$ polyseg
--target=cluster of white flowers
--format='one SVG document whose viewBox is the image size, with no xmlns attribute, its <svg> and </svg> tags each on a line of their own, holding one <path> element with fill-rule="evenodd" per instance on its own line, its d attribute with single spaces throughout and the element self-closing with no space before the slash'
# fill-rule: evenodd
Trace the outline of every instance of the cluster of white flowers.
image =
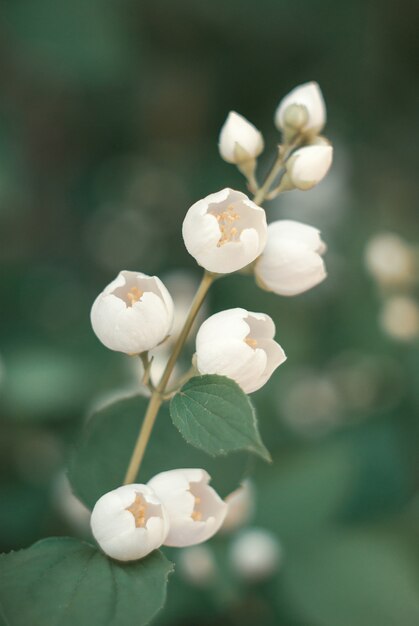
<svg viewBox="0 0 419 626">
<path fill-rule="evenodd" d="M 123 561 L 133 560 L 142 558 L 162 545 L 181 547 L 199 544 L 210 538 L 219 530 L 226 516 L 228 506 L 209 484 L 210 477 L 204 469 L 177 469 L 160 473 L 151 479 L 147 484 L 135 484 L 125 485 L 105 494 L 97 502 L 91 515 L 91 526 L 94 537 L 104 552 L 112 558 Z"/>
<path fill-rule="evenodd" d="M 291 220 L 280 220 L 267 225 L 265 210 L 241 192 L 227 188 L 201 199 L 190 207 L 185 216 L 182 231 L 186 249 L 207 272 L 220 275 L 251 268 L 260 288 L 285 296 L 301 294 L 321 282 L 326 276 L 323 254 L 326 248 L 316 228 Z M 275 327 L 268 315 L 237 309 L 217 313 L 202 324 L 197 336 L 195 362 L 199 373 L 224 375 L 233 379 L 249 394 L 265 384 L 273 372 L 286 358 L 282 348 L 274 341 Z M 169 336 L 173 325 L 174 307 L 171 296 L 158 277 L 123 270 L 96 299 L 91 312 L 92 326 L 99 339 L 110 349 L 131 354 L 141 354 L 155 348 Z M 317 83 L 308 83 L 293 90 L 280 102 L 275 115 L 275 123 L 283 133 L 286 145 L 305 145 L 289 152 L 282 165 L 287 188 L 309 189 L 325 176 L 331 162 L 332 149 L 319 134 L 326 121 L 325 104 Z M 221 156 L 228 162 L 238 164 L 254 159 L 263 151 L 264 143 L 262 135 L 252 124 L 236 113 L 231 111 L 221 131 L 219 145 Z M 299 137 L 299 144 L 292 144 L 293 138 Z"/>
<path fill-rule="evenodd" d="M 297 136 L 304 145 L 293 152 L 286 161 L 285 165 L 288 178 L 287 189 L 296 188 L 302 190 L 310 189 L 320 182 L 328 172 L 332 162 L 333 148 L 325 138 L 319 135 L 326 122 L 326 110 L 324 100 L 320 89 L 317 83 L 310 82 L 293 89 L 279 104 L 275 114 L 275 125 L 283 134 L 286 141 L 290 142 Z M 230 112 L 220 134 L 219 145 L 220 154 L 225 161 L 241 166 L 247 162 L 254 161 L 264 149 L 264 140 L 262 134 L 246 119 L 235 112 Z"/>
<path fill-rule="evenodd" d="M 263 137 L 254 125 L 235 112 L 231 112 L 221 130 L 219 148 L 222 158 L 236 165 L 247 178 L 249 188 L 254 194 L 254 201 L 242 192 L 227 188 L 211 194 L 192 205 L 185 215 L 182 231 L 186 248 L 210 278 L 239 271 L 253 272 L 257 283 L 262 289 L 286 296 L 301 294 L 321 282 L 327 276 L 322 256 L 326 248 L 316 228 L 290 220 L 275 221 L 268 226 L 265 211 L 258 203 L 283 191 L 310 189 L 322 180 L 331 165 L 332 149 L 327 140 L 319 135 L 326 121 L 326 111 L 321 91 L 316 83 L 308 83 L 293 90 L 281 101 L 275 114 L 275 123 L 283 137 L 276 162 L 262 187 L 258 186 L 255 175 L 256 159 L 265 147 Z M 182 469 L 157 474 L 148 484 L 128 484 L 104 495 L 95 505 L 91 519 L 92 532 L 102 549 L 113 558 L 124 560 L 141 558 L 161 545 L 188 546 L 204 542 L 222 526 L 228 506 L 208 484 L 209 476 L 203 469 Z M 92 327 L 101 342 L 110 349 L 132 355 L 141 355 L 146 368 L 150 362 L 148 354 L 168 338 L 174 326 L 174 305 L 171 295 L 159 278 L 134 271 L 121 271 L 96 299 L 91 310 Z M 274 339 L 276 326 L 267 314 L 234 308 L 211 316 L 201 324 L 196 336 L 196 352 L 193 362 L 199 374 L 215 374 L 230 377 L 248 394 L 260 389 L 270 378 L 274 370 L 286 360 L 285 352 Z M 172 369 L 152 391 L 161 396 Z"/>
</svg>

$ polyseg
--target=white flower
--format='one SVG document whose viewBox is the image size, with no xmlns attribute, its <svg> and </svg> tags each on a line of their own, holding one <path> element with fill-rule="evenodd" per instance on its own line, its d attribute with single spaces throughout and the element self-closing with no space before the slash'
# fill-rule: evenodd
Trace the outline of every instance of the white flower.
<svg viewBox="0 0 419 626">
<path fill-rule="evenodd" d="M 281 547 L 276 537 L 271 533 L 263 529 L 254 528 L 243 532 L 236 538 L 232 545 L 230 552 L 230 559 L 233 568 L 240 577 L 250 581 L 258 581 L 270 577 L 277 569 L 279 565 L 281 557 Z"/>
<path fill-rule="evenodd" d="M 183 236 L 186 248 L 201 266 L 211 272 L 224 274 L 236 271 L 243 268 L 259 256 L 265 246 L 267 229 L 265 211 L 252 202 L 245 194 L 226 188 L 218 192 L 210 195 L 194 204 L 188 211 L 183 223 Z"/>
<path fill-rule="evenodd" d="M 324 127 L 326 120 L 326 112 L 325 103 L 319 85 L 315 82 L 309 82 L 295 88 L 281 100 L 275 113 L 275 124 L 279 130 L 284 129 L 285 123 L 284 117 L 287 109 L 294 105 L 299 105 L 305 107 L 307 116 L 306 121 L 301 129 L 303 132 L 317 133 Z"/>
<path fill-rule="evenodd" d="M 216 579 L 216 563 L 212 552 L 206 545 L 199 545 L 182 549 L 179 556 L 179 569 L 180 573 L 185 580 L 192 585 L 200 587 L 206 587 Z"/>
<path fill-rule="evenodd" d="M 263 137 L 256 127 L 238 113 L 231 111 L 228 116 L 221 130 L 219 140 L 219 150 L 222 158 L 229 163 L 240 163 L 257 157 L 262 152 L 264 145 Z"/>
<path fill-rule="evenodd" d="M 419 338 L 419 307 L 413 298 L 406 296 L 394 296 L 385 301 L 380 317 L 380 321 L 383 331 L 393 339 L 408 342 Z"/>
<path fill-rule="evenodd" d="M 96 299 L 91 309 L 91 321 L 94 332 L 105 346 L 113 350 L 131 354 L 138 354 L 153 348 L 165 339 L 170 332 L 173 321 L 173 301 L 168 291 L 158 277 L 130 271 L 122 271 L 104 290 Z"/>
<path fill-rule="evenodd" d="M 275 325 L 270 317 L 262 313 L 251 313 L 239 307 L 214 314 L 201 325 L 196 338 L 196 364 L 198 371 L 202 374 L 216 374 L 226 376 L 236 381 L 246 393 L 252 393 L 264 385 L 268 380 L 275 369 L 287 359 L 283 350 L 273 339 L 275 332 Z"/>
<path fill-rule="evenodd" d="M 164 505 L 170 520 L 170 531 L 165 541 L 165 545 L 176 547 L 183 547 L 198 544 L 205 541 L 211 537 L 218 531 L 224 520 L 227 510 L 227 506 L 213 488 L 209 486 L 210 477 L 204 469 L 177 469 L 160 473 L 151 479 L 148 483 Z"/>
<path fill-rule="evenodd" d="M 164 507 L 151 488 L 142 484 L 130 484 L 118 488 L 103 495 L 96 503 L 91 516 L 91 526 L 94 537 L 104 552 L 112 558 L 123 561 L 133 560 L 142 558 L 162 545 L 169 530 L 169 520 Z"/>
<path fill-rule="evenodd" d="M 400 237 L 394 233 L 380 233 L 371 238 L 368 242 L 365 252 L 365 260 L 366 266 L 371 275 L 380 283 L 385 286 L 401 286 L 413 282 L 415 278 L 415 268 L 414 255 L 409 245 Z"/>
<path fill-rule="evenodd" d="M 252 483 L 248 480 L 244 480 L 240 487 L 226 497 L 225 500 L 228 506 L 227 514 L 221 530 L 224 532 L 230 532 L 235 530 L 249 521 L 253 513 L 255 501 L 254 490 Z"/>
<path fill-rule="evenodd" d="M 255 267 L 255 274 L 257 282 L 262 288 L 284 296 L 291 296 L 299 294 L 313 287 L 325 279 L 326 271 L 322 256 L 326 248 L 320 236 L 320 232 L 314 227 L 291 220 L 279 220 L 270 224 L 268 228 L 268 241 L 264 251 L 257 261 Z"/>
<path fill-rule="evenodd" d="M 311 189 L 320 182 L 325 177 L 331 166 L 333 154 L 333 148 L 329 145 L 313 145 L 300 148 L 293 153 L 286 163 L 286 167 L 289 178 L 295 187 L 304 191 Z"/>
</svg>

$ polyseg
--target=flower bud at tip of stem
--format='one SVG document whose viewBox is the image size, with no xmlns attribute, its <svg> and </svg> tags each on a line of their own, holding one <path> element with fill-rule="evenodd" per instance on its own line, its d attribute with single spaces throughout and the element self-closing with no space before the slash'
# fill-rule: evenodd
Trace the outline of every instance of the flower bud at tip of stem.
<svg viewBox="0 0 419 626">
<path fill-rule="evenodd" d="M 302 133 L 304 128 L 307 124 L 309 116 L 307 107 L 301 104 L 295 104 L 295 103 L 288 106 L 284 111 L 283 124 L 283 135 L 285 143 L 290 143 L 295 140 L 298 135 Z"/>
</svg>

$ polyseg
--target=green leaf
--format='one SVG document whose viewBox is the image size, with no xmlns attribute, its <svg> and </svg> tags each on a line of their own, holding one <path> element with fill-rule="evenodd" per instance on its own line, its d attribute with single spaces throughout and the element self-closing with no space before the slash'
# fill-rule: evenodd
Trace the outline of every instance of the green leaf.
<svg viewBox="0 0 419 626">
<path fill-rule="evenodd" d="M 89 419 L 82 434 L 80 442 L 70 462 L 69 476 L 74 492 L 91 509 L 100 496 L 122 484 L 132 451 L 138 435 L 147 404 L 147 398 L 136 396 L 118 401 L 93 414 Z M 136 481 L 144 483 L 161 471 L 184 467 L 197 467 L 206 469 L 212 477 L 212 484 L 222 497 L 236 489 L 243 477 L 250 470 L 251 458 L 246 452 L 218 460 L 212 459 L 202 452 L 188 445 L 173 426 L 169 417 L 167 407 L 163 406 L 159 413 Z"/>
<path fill-rule="evenodd" d="M 144 559 L 124 564 L 110 559 L 90 545 L 72 538 L 49 538 L 38 542 L 27 549 L 0 556 L 0 615 L 7 625 L 24 626 L 110 626 L 117 624 L 121 626 L 146 625 L 165 604 L 168 575 L 173 571 L 173 565 L 157 550 Z"/>
<path fill-rule="evenodd" d="M 308 545 L 303 541 L 293 553 L 289 548 L 286 567 L 281 578 L 281 587 L 298 615 L 314 626 L 417 626 L 419 622 L 419 566 L 414 552 L 397 534 L 362 530 L 334 532 L 329 532 L 327 536 L 317 537 Z"/>
<path fill-rule="evenodd" d="M 170 405 L 170 411 L 173 422 L 185 439 L 189 443 L 213 456 L 225 455 L 232 451 L 245 450 L 256 453 L 266 460 L 270 461 L 270 454 L 262 442 L 258 429 L 255 411 L 248 397 L 235 382 L 225 376 L 209 375 L 191 378 L 173 398 Z"/>
</svg>

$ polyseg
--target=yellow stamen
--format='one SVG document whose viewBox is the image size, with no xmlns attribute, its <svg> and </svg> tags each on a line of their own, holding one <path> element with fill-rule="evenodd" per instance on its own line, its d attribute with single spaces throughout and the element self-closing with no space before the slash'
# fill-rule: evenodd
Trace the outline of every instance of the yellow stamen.
<svg viewBox="0 0 419 626">
<path fill-rule="evenodd" d="M 135 286 L 131 288 L 131 290 L 127 293 L 128 305 L 129 306 L 131 306 L 136 302 L 140 300 L 144 293 L 136 287 Z"/>
<path fill-rule="evenodd" d="M 255 349 L 257 346 L 258 345 L 256 340 L 250 337 L 246 337 L 244 340 L 246 344 L 250 346 L 251 348 Z"/>
<path fill-rule="evenodd" d="M 239 229 L 231 225 L 236 221 L 240 219 L 240 215 L 234 211 L 233 205 L 229 205 L 226 210 L 220 213 L 210 212 L 216 219 L 218 223 L 221 236 L 217 244 L 217 247 L 220 247 L 227 243 L 232 242 L 238 241 Z"/>
<path fill-rule="evenodd" d="M 147 506 L 141 495 L 137 493 L 134 502 L 128 507 L 125 509 L 128 511 L 134 516 L 135 522 L 135 527 L 145 527 L 146 515 Z"/>
<path fill-rule="evenodd" d="M 202 519 L 202 514 L 203 513 L 198 510 L 197 511 L 197 507 L 201 502 L 201 498 L 195 495 L 194 499 L 195 503 L 194 504 L 194 509 L 191 515 L 192 519 L 195 521 L 201 521 Z"/>
</svg>

